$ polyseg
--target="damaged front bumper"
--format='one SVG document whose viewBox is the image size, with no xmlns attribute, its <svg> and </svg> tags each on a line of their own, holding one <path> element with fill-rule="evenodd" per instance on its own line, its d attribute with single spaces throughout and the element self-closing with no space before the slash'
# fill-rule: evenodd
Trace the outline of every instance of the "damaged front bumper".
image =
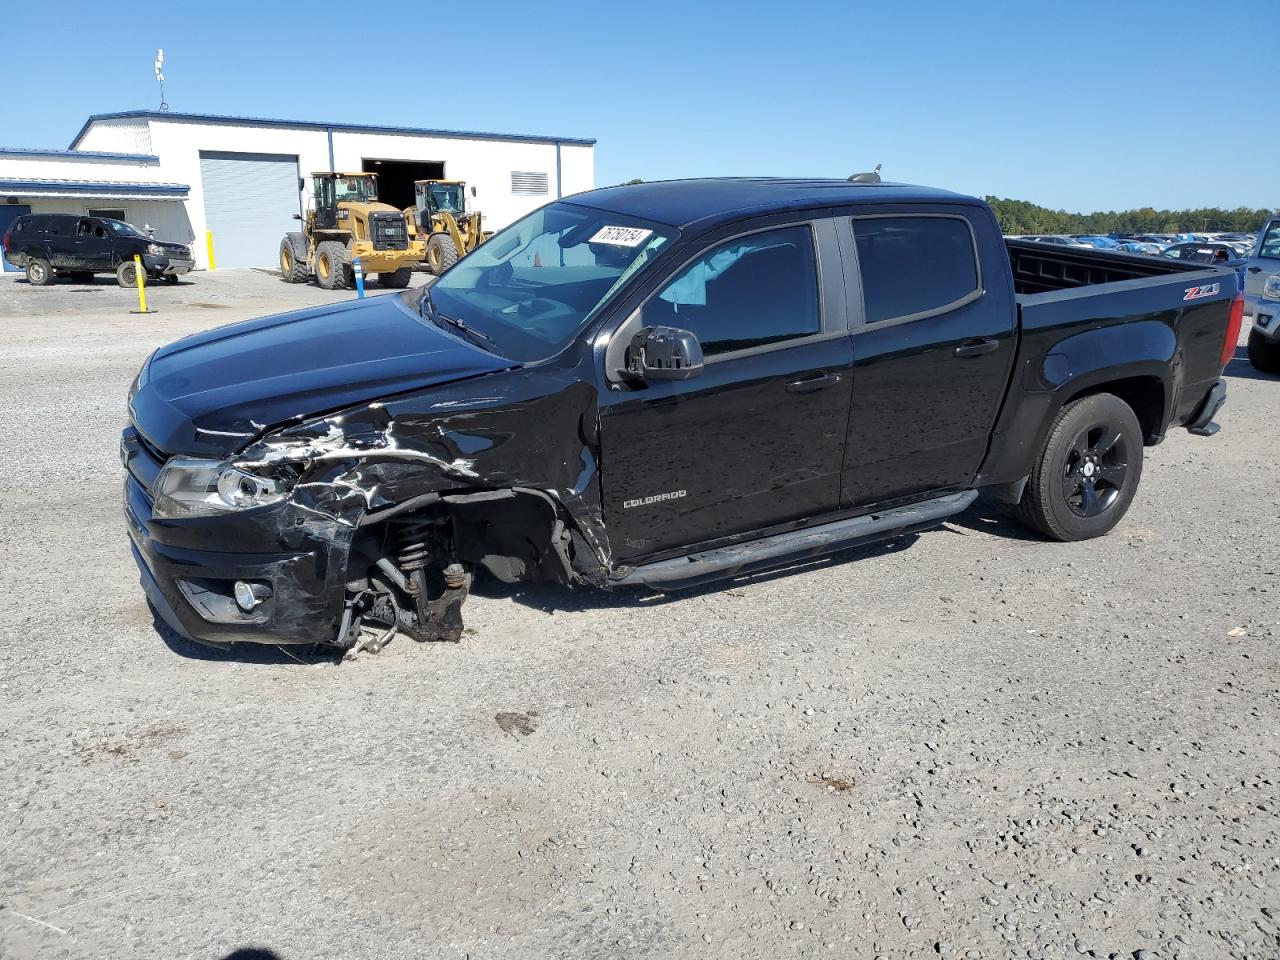
<svg viewBox="0 0 1280 960">
<path fill-rule="evenodd" d="M 147 598 L 169 626 L 187 638 L 203 642 L 312 643 L 337 636 L 344 603 L 346 565 L 352 528 L 337 522 L 309 516 L 288 501 L 230 515 L 169 520 L 155 519 L 146 480 L 155 470 L 131 427 L 122 440 L 122 457 L 128 470 L 124 486 L 124 511 L 133 554 Z M 257 602 L 246 612 L 236 601 L 236 583 L 246 584 Z"/>
</svg>

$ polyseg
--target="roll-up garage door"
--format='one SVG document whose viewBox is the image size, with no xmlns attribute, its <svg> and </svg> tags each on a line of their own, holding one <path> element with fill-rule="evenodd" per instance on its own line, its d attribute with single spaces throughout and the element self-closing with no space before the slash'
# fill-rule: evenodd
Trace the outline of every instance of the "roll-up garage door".
<svg viewBox="0 0 1280 960">
<path fill-rule="evenodd" d="M 271 267 L 277 264 L 280 241 L 287 232 L 301 229 L 294 216 L 300 212 L 298 179 L 299 173 L 297 156 L 211 152 L 202 151 L 200 155 L 201 173 L 207 229 L 212 232 L 217 267 Z"/>
</svg>

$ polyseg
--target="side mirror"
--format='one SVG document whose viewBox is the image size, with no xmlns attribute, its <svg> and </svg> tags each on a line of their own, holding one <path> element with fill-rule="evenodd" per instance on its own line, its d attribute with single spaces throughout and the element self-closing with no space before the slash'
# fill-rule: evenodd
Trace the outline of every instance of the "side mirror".
<svg viewBox="0 0 1280 960">
<path fill-rule="evenodd" d="M 477 196 L 477 190 L 476 186 L 472 185 L 470 189 L 472 198 Z"/>
<path fill-rule="evenodd" d="M 704 364 L 702 350 L 696 336 L 690 331 L 668 326 L 644 327 L 633 336 L 627 352 L 627 371 L 631 376 L 644 380 L 683 380 L 691 378 L 702 372 Z"/>
<path fill-rule="evenodd" d="M 299 212 L 292 215 L 292 219 L 300 221 L 304 218 L 302 216 Z"/>
</svg>

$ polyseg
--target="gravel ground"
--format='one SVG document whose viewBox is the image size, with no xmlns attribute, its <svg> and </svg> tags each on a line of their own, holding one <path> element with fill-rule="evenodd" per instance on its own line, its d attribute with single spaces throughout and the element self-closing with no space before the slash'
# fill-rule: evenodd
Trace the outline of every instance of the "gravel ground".
<svg viewBox="0 0 1280 960">
<path fill-rule="evenodd" d="M 1003 509 L 981 504 L 939 530 L 794 569 L 677 596 L 490 587 L 467 604 L 468 632 L 457 646 L 396 641 L 381 655 L 339 665 L 300 649 L 208 653 L 158 633 L 138 587 L 121 518 L 117 441 L 128 383 L 148 351 L 166 341 L 215 324 L 335 298 L 258 272 L 227 271 L 153 291 L 159 314 L 131 317 L 132 293 L 107 284 L 41 290 L 0 278 L 0 402 L 9 415 L 3 444 L 0 621 L 0 958 L 215 958 L 255 945 L 287 958 L 950 957 L 1274 958 L 1280 955 L 1280 555 L 1275 452 L 1280 446 L 1280 382 L 1233 360 L 1222 434 L 1209 440 L 1178 433 L 1152 451 L 1131 514 L 1109 538 L 1075 545 L 1047 544 L 1022 532 Z"/>
</svg>

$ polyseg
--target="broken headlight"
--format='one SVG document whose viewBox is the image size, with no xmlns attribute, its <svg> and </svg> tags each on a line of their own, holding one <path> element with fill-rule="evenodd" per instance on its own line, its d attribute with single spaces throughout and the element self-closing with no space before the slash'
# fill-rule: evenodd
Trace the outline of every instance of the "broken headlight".
<svg viewBox="0 0 1280 960">
<path fill-rule="evenodd" d="M 287 497 L 287 486 L 278 479 L 260 476 L 227 462 L 183 457 L 176 457 L 166 462 L 153 487 L 154 501 L 153 516 L 159 519 L 174 519 L 216 515 L 275 503 Z"/>
</svg>

